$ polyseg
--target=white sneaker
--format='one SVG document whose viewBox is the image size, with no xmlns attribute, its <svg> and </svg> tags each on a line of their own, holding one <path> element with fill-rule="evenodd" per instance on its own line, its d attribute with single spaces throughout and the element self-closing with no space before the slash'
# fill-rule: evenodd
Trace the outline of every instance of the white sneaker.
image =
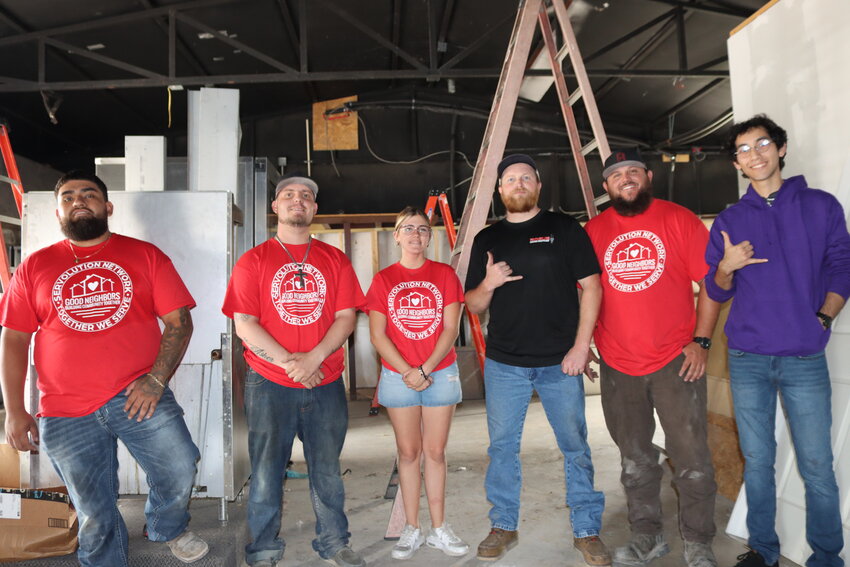
<svg viewBox="0 0 850 567">
<path fill-rule="evenodd" d="M 428 546 L 443 551 L 446 555 L 453 556 L 462 556 L 467 554 L 469 550 L 469 546 L 458 537 L 453 531 L 448 523 L 444 523 L 441 527 L 432 528 L 427 538 L 426 542 Z"/>
<path fill-rule="evenodd" d="M 420 529 L 410 525 L 405 525 L 398 541 L 393 547 L 391 555 L 392 559 L 403 560 L 410 559 L 419 547 L 424 543 L 425 539 L 422 534 Z"/>
</svg>

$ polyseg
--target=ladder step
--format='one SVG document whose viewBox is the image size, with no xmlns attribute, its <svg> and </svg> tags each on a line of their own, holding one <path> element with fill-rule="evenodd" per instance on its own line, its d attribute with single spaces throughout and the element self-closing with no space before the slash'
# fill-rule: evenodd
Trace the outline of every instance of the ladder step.
<svg viewBox="0 0 850 567">
<path fill-rule="evenodd" d="M 581 89 L 575 89 L 568 99 L 568 103 L 570 106 L 574 106 L 576 102 L 580 100 L 583 96 Z"/>
<path fill-rule="evenodd" d="M 0 181 L 3 181 L 11 184 L 14 185 L 20 186 L 22 184 L 19 180 L 8 177 L 4 175 L 0 175 Z"/>
<path fill-rule="evenodd" d="M 595 150 L 598 146 L 598 140 L 594 138 L 584 146 L 581 149 L 581 155 L 586 156 L 591 152 Z"/>
</svg>

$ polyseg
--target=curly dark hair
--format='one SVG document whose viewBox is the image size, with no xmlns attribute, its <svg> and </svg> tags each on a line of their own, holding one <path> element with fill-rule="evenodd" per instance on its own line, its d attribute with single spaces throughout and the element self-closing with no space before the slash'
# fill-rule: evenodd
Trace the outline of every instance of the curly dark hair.
<svg viewBox="0 0 850 567">
<path fill-rule="evenodd" d="M 67 183 L 74 180 L 81 180 L 88 181 L 96 185 L 102 193 L 105 201 L 108 201 L 108 192 L 105 183 L 95 174 L 82 170 L 72 170 L 61 176 L 54 187 L 54 196 L 58 196 L 60 188 Z"/>
<path fill-rule="evenodd" d="M 787 132 L 765 114 L 758 114 L 743 122 L 737 123 L 731 126 L 724 146 L 731 161 L 736 162 L 736 154 L 737 150 L 736 143 L 738 136 L 758 127 L 764 128 L 767 132 L 769 137 L 776 145 L 777 149 L 781 148 L 787 144 Z M 780 171 L 784 166 L 784 156 L 779 157 Z"/>
</svg>

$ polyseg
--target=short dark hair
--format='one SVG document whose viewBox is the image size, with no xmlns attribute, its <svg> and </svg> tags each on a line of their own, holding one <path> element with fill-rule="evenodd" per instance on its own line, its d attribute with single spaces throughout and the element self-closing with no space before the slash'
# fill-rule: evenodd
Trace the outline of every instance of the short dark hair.
<svg viewBox="0 0 850 567">
<path fill-rule="evenodd" d="M 769 137 L 776 145 L 778 150 L 787 144 L 787 132 L 765 114 L 758 114 L 743 122 L 733 124 L 729 131 L 725 145 L 727 153 L 733 162 L 737 162 L 736 151 L 737 153 L 736 141 L 739 136 L 755 128 L 761 127 L 767 131 Z M 780 170 L 784 167 L 784 156 L 779 157 Z"/>
<path fill-rule="evenodd" d="M 67 183 L 74 180 L 79 180 L 88 181 L 96 185 L 102 193 L 105 201 L 108 201 L 108 192 L 105 183 L 95 174 L 82 170 L 71 170 L 60 177 L 55 186 L 54 191 L 54 197 L 58 196 L 60 188 Z"/>
</svg>

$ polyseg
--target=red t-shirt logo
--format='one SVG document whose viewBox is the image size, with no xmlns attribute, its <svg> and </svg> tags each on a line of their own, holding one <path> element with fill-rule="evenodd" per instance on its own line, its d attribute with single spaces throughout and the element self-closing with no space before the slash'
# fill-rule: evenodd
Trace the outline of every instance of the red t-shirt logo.
<svg viewBox="0 0 850 567">
<path fill-rule="evenodd" d="M 91 261 L 72 266 L 58 277 L 52 288 L 52 301 L 61 322 L 73 330 L 84 332 L 94 332 L 108 329 L 120 322 L 129 310 L 133 294 L 132 282 L 126 271 L 115 263 L 107 261 Z"/>
<path fill-rule="evenodd" d="M 294 263 L 288 263 L 281 267 L 273 277 L 271 285 L 271 300 L 281 319 L 285 322 L 292 325 L 301 326 L 312 324 L 320 318 L 325 300 L 327 287 L 325 278 L 320 271 L 310 264 L 303 265 L 303 272 L 299 274 L 299 267 Z"/>
<path fill-rule="evenodd" d="M 393 323 L 409 340 L 422 340 L 432 335 L 438 327 L 442 317 L 443 297 L 439 290 L 433 283 L 426 281 L 412 281 L 400 283 L 393 287 L 388 296 L 388 317 Z"/>
<path fill-rule="evenodd" d="M 660 238 L 652 232 L 647 230 L 639 230 L 621 234 L 613 239 L 607 248 L 603 260 L 609 283 L 614 289 L 624 292 L 637 292 L 647 289 L 657 282 L 664 270 L 666 259 L 666 251 Z"/>
</svg>

